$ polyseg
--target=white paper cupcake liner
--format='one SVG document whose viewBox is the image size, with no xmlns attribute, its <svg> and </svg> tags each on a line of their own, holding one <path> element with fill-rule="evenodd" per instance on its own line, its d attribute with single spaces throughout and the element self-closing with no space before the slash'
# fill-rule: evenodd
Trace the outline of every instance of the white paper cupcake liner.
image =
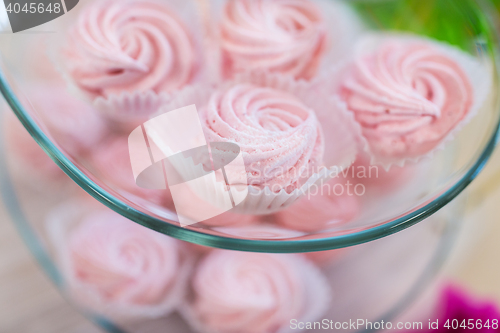
<svg viewBox="0 0 500 333">
<path fill-rule="evenodd" d="M 335 176 L 337 168 L 328 169 L 324 168 L 314 174 L 299 188 L 289 193 L 283 189 L 278 192 L 274 192 L 268 187 L 261 188 L 253 186 L 248 186 L 248 195 L 244 201 L 233 209 L 237 213 L 247 214 L 265 215 L 277 212 L 290 206 L 296 201 L 306 195 L 313 186 L 320 186 L 327 180 Z"/>
<path fill-rule="evenodd" d="M 339 100 L 335 97 L 329 96 L 323 91 L 312 89 L 309 83 L 304 81 L 299 82 L 287 77 L 276 74 L 260 73 L 255 72 L 236 76 L 234 80 L 224 82 L 214 88 L 210 85 L 194 87 L 185 90 L 175 96 L 161 109 L 161 113 L 171 111 L 189 105 L 195 104 L 199 111 L 207 104 L 212 93 L 217 89 L 225 89 L 239 83 L 249 83 L 259 86 L 272 88 L 285 91 L 298 98 L 307 106 L 316 111 L 320 124 L 323 128 L 325 140 L 325 159 L 326 167 L 319 167 L 317 171 L 302 183 L 300 187 L 290 192 L 283 189 L 277 192 L 270 189 L 253 186 L 248 186 L 248 195 L 245 200 L 233 209 L 234 213 L 247 214 L 269 214 L 285 208 L 307 193 L 312 186 L 318 186 L 325 181 L 334 176 L 352 164 L 357 155 L 360 138 L 360 132 L 359 125 L 355 122 L 352 114 L 343 108 Z M 339 144 L 332 147 L 332 142 Z"/>
<path fill-rule="evenodd" d="M 358 56 L 372 51 L 385 40 L 390 39 L 399 38 L 403 43 L 418 42 L 422 42 L 430 44 L 455 61 L 462 69 L 470 81 L 473 91 L 473 103 L 470 109 L 463 119 L 445 136 L 437 146 L 427 153 L 417 157 L 399 158 L 395 158 L 378 156 L 370 149 L 370 145 L 366 139 L 361 140 L 362 144 L 363 150 L 371 156 L 371 164 L 383 166 L 388 171 L 393 164 L 402 167 L 407 163 L 417 163 L 425 159 L 430 159 L 436 152 L 444 150 L 449 142 L 453 141 L 455 137 L 478 113 L 483 106 L 491 92 L 492 82 L 492 78 L 490 69 L 492 65 L 485 59 L 479 59 L 461 50 L 457 47 L 429 38 L 406 33 L 368 33 L 361 38 L 357 43 L 356 48 L 356 53 Z M 332 75 L 336 75 L 341 76 L 342 68 L 338 67 L 332 71 Z M 339 83 L 331 80 L 328 86 L 333 87 Z"/>
<path fill-rule="evenodd" d="M 300 332 L 306 330 L 293 329 L 290 324 L 290 320 L 295 319 L 299 322 L 313 322 L 319 320 L 328 309 L 333 299 L 334 294 L 326 277 L 319 268 L 306 258 L 299 254 L 278 254 L 283 261 L 287 261 L 292 265 L 296 266 L 296 271 L 300 276 L 302 286 L 305 290 L 305 298 L 301 307 L 303 312 L 294 318 L 284 319 L 283 323 L 272 332 L 281 333 L 285 333 Z M 199 333 L 221 333 L 218 331 L 207 327 L 202 320 L 198 317 L 191 304 L 192 299 L 188 299 L 179 310 L 181 315 L 193 330 Z M 193 290 L 191 297 L 196 297 Z M 224 250 L 215 250 L 219 252 Z M 244 329 L 248 330 L 248 326 Z"/>
<path fill-rule="evenodd" d="M 80 198 L 66 202 L 55 208 L 46 218 L 45 228 L 49 238 L 52 251 L 59 269 L 63 277 L 64 288 L 70 299 L 88 311 L 102 315 L 112 320 L 122 323 L 134 322 L 146 319 L 156 318 L 164 316 L 175 311 L 184 298 L 187 284 L 193 268 L 194 258 L 183 252 L 182 262 L 176 274 L 175 285 L 170 287 L 171 291 L 168 296 L 161 303 L 152 305 L 130 304 L 123 304 L 109 301 L 104 298 L 78 282 L 73 273 L 67 242 L 70 234 L 89 213 L 102 210 L 102 206 L 92 200 L 84 201 Z M 182 248 L 185 244 L 178 243 Z"/>
<path fill-rule="evenodd" d="M 101 97 L 97 97 L 93 103 L 94 107 L 106 118 L 113 124 L 124 130 L 132 130 L 146 121 L 162 107 L 170 98 L 168 94 L 164 93 L 158 94 L 152 91 L 140 92 L 137 91 L 132 93 L 127 92 L 123 92 L 119 95 L 112 95 L 107 98 Z"/>
</svg>

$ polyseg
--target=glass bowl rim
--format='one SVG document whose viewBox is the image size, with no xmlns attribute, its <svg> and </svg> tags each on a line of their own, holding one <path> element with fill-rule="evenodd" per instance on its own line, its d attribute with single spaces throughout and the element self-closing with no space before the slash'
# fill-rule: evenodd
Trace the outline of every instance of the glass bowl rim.
<svg viewBox="0 0 500 333">
<path fill-rule="evenodd" d="M 133 221 L 151 229 L 175 238 L 200 245 L 231 250 L 258 252 L 291 253 L 298 252 L 309 252 L 329 250 L 352 246 L 375 240 L 392 234 L 405 229 L 423 220 L 436 212 L 452 200 L 465 189 L 484 167 L 494 149 L 499 138 L 500 130 L 500 119 L 497 124 L 492 136 L 477 160 L 461 179 L 448 190 L 422 207 L 401 217 L 377 226 L 350 234 L 317 239 L 295 240 L 256 240 L 240 239 L 208 234 L 167 223 L 144 213 L 129 206 L 106 191 L 89 178 L 72 163 L 50 140 L 26 111 L 14 93 L 0 69 L 0 91 L 15 114 L 34 139 L 57 165 L 74 181 L 83 189 L 98 201 L 116 212 Z"/>
<path fill-rule="evenodd" d="M 127 218 L 148 228 L 183 241 L 205 246 L 233 250 L 255 252 L 290 253 L 324 251 L 357 245 L 385 237 L 405 229 L 429 217 L 450 202 L 459 194 L 474 180 L 484 167 L 492 153 L 499 139 L 500 133 L 500 116 L 498 119 L 492 134 L 484 148 L 477 159 L 461 178 L 446 191 L 421 207 L 400 217 L 366 229 L 348 234 L 315 239 L 293 240 L 273 240 L 241 239 L 209 234 L 168 223 L 131 207 L 105 190 L 87 176 L 72 163 L 49 139 L 21 104 L 0 67 L 0 92 L 16 116 L 37 143 L 45 152 L 73 181 L 94 198 L 109 208 Z M 499 77 L 498 69 L 494 65 L 495 76 Z M 500 40 L 494 32 L 496 41 Z M 500 109 L 496 112 L 500 115 Z"/>
</svg>

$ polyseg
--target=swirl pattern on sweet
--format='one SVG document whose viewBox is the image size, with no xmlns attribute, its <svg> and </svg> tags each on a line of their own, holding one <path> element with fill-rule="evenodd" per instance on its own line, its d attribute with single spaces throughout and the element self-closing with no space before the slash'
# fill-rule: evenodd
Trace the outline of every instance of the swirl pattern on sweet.
<svg viewBox="0 0 500 333">
<path fill-rule="evenodd" d="M 473 101 L 473 89 L 467 76 L 459 64 L 449 55 L 433 44 L 423 41 L 405 41 L 404 39 L 392 38 L 382 42 L 374 52 L 358 57 L 350 69 L 341 89 L 341 94 L 363 129 L 363 133 L 369 143 L 372 153 L 383 158 L 395 158 L 417 157 L 430 151 L 438 145 L 441 141 L 470 111 Z"/>
<path fill-rule="evenodd" d="M 326 49 L 327 39 L 326 28 L 320 10 L 312 1 L 306 0 L 231 0 L 226 3 L 220 25 L 221 37 L 221 44 L 224 62 L 224 71 L 229 74 L 261 69 L 290 75 L 297 79 L 310 79 L 315 75 Z"/>
<path fill-rule="evenodd" d="M 314 168 L 322 164 L 324 145 L 322 132 L 314 112 L 292 95 L 283 91 L 246 84 L 238 84 L 226 90 L 216 92 L 212 95 L 206 108 L 200 111 L 205 133 L 209 142 L 230 142 L 238 144 L 242 151 L 248 178 L 248 184 L 258 187 L 269 187 L 274 193 L 283 190 L 292 191 L 300 186 L 300 182 L 304 177 L 308 178 Z"/>
<path fill-rule="evenodd" d="M 128 0 L 124 1 L 98 1 L 83 12 L 70 32 L 68 40 L 69 46 L 65 51 L 63 61 L 70 76 L 80 88 L 97 95 L 104 96 L 126 92 L 144 91 L 167 92 L 180 89 L 192 81 L 198 66 L 193 37 L 179 17 L 164 4 L 150 0 Z"/>
<path fill-rule="evenodd" d="M 230 333 L 273 332 L 279 332 L 289 326 L 290 319 L 295 318 L 300 319 L 310 306 L 308 299 L 321 303 L 326 290 L 322 287 L 324 283 L 320 274 L 311 274 L 316 268 L 310 265 L 297 255 L 283 255 L 214 250 L 201 262 L 192 282 L 193 299 L 190 303 L 191 312 L 196 321 L 210 332 Z M 322 313 L 314 313 L 310 317 L 317 318 Z"/>
<path fill-rule="evenodd" d="M 100 211 L 88 215 L 82 222 L 69 236 L 68 247 L 71 276 L 70 284 L 83 288 L 85 297 L 95 295 L 103 302 L 112 307 L 126 307 L 149 306 L 150 316 L 155 316 L 155 308 L 175 301 L 176 288 L 180 288 L 178 278 L 184 264 L 177 241 L 136 224 L 111 211 Z M 178 297 L 178 303 L 182 298 Z"/>
</svg>

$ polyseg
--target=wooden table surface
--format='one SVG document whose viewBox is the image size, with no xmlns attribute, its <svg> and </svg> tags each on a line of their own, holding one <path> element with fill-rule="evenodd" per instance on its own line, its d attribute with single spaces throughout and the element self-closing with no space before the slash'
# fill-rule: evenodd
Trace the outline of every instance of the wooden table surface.
<svg viewBox="0 0 500 333">
<path fill-rule="evenodd" d="M 7 217 L 2 206 L 0 213 L 0 333 L 97 333 L 102 331 L 84 318 L 62 298 L 50 280 L 44 274 L 22 241 L 12 223 Z"/>
</svg>

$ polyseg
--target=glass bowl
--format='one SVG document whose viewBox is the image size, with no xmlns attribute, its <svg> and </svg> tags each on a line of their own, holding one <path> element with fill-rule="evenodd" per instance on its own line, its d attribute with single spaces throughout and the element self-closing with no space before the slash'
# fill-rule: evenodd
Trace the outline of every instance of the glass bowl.
<svg viewBox="0 0 500 333">
<path fill-rule="evenodd" d="M 200 223 L 181 228 L 173 208 L 138 197 L 131 189 L 111 183 L 92 163 L 88 155 L 74 151 L 66 138 L 58 136 L 51 128 L 44 113 L 44 105 L 37 100 L 41 88 L 56 87 L 63 82 L 52 54 L 30 50 L 57 45 L 82 8 L 92 2 L 82 3 L 59 19 L 23 33 L 0 33 L 0 50 L 2 57 L 0 80 L 0 90 L 15 114 L 34 139 L 60 168 L 77 184 L 98 201 L 127 218 L 149 228 L 184 241 L 206 246 L 244 251 L 289 253 L 318 251 L 342 248 L 372 241 L 405 229 L 432 215 L 450 202 L 474 179 L 484 166 L 496 143 L 499 123 L 498 100 L 498 75 L 496 57 L 497 40 L 492 19 L 487 14 L 487 1 L 463 0 L 459 2 L 444 0 L 351 0 L 340 2 L 360 23 L 361 29 L 410 33 L 429 37 L 452 45 L 475 56 L 487 64 L 492 83 L 487 100 L 476 116 L 446 146 L 429 157 L 404 169 L 397 178 L 393 173 L 380 170 L 386 181 L 398 179 L 393 189 L 385 193 L 378 188 L 367 187 L 366 195 L 360 199 L 362 208 L 358 217 L 346 224 L 314 232 L 302 232 L 276 227 L 263 222 L 254 227 L 208 227 Z M 99 141 L 90 149 L 96 151 L 106 149 L 105 143 Z M 76 95 L 61 88 L 60 94 L 76 100 Z M 262 221 L 272 220 L 274 216 L 265 216 Z M 53 182 L 47 181 L 47 188 L 55 186 Z"/>
<path fill-rule="evenodd" d="M 325 255 L 328 259 L 319 266 L 332 291 L 334 300 L 322 317 L 341 323 L 357 318 L 362 318 L 371 322 L 395 322 L 404 316 L 405 320 L 429 320 L 421 316 L 430 315 L 436 304 L 424 303 L 428 312 L 411 314 L 405 313 L 433 283 L 454 246 L 459 234 L 463 220 L 467 197 L 462 194 L 437 213 L 423 221 L 414 227 L 389 237 L 346 249 L 334 250 Z M 85 306 L 67 290 L 68 282 L 60 261 L 58 246 L 52 239 L 48 225 L 54 210 L 69 202 L 84 205 L 95 201 L 66 176 L 63 185 L 47 187 L 42 183 L 28 179 L 20 172 L 11 151 L 5 150 L 5 142 L 0 142 L 0 182 L 1 198 L 13 222 L 30 250 L 41 266 L 68 301 L 83 313 L 87 318 L 110 333 L 133 332 L 164 332 L 166 327 L 177 333 L 193 333 L 177 312 L 163 318 L 133 322 L 114 320 L 96 313 L 96 309 Z M 367 332 L 364 327 L 354 330 L 344 330 L 348 332 Z M 3 118 L 11 116 L 2 112 Z"/>
</svg>

